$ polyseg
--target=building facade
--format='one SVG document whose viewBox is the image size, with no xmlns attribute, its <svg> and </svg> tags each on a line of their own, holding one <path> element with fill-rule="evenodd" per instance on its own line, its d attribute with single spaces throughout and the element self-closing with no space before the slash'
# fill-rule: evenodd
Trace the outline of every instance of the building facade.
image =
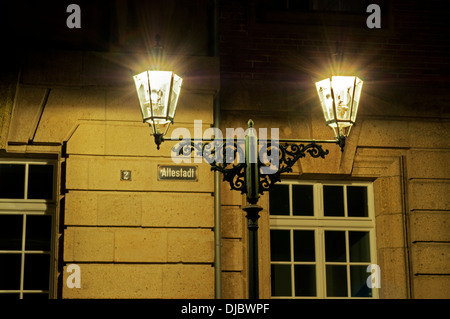
<svg viewBox="0 0 450 319">
<path fill-rule="evenodd" d="M 262 194 L 258 236 L 260 298 L 450 298 L 450 189 L 449 64 L 449 45 L 442 4 L 434 0 L 425 8 L 417 1 L 291 1 L 254 0 L 250 1 L 113 1 L 79 1 L 81 27 L 68 27 L 75 11 L 66 10 L 70 2 L 37 4 L 28 1 L 7 5 L 9 16 L 1 33 L 11 44 L 0 74 L 0 297 L 23 298 L 248 298 L 248 236 L 244 195 L 230 189 L 230 185 L 203 160 L 174 165 L 171 135 L 177 128 L 187 128 L 192 136 L 202 135 L 209 127 L 246 129 L 248 119 L 253 119 L 258 133 L 278 127 L 280 139 L 333 139 L 333 131 L 325 125 L 314 83 L 333 74 L 358 75 L 364 82 L 357 119 L 343 151 L 336 144 L 325 145 L 330 153 L 324 158 L 304 157 L 267 193 Z M 142 117 L 132 76 L 153 67 L 171 70 L 184 78 L 175 119 L 159 151 Z M 161 179 L 160 169 L 182 166 L 195 170 L 196 179 Z M 369 28 L 369 4 L 379 4 L 379 27 Z"/>
</svg>

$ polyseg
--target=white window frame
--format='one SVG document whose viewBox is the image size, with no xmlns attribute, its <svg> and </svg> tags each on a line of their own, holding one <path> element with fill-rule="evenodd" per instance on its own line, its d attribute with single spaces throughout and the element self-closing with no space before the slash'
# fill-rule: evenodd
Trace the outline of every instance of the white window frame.
<svg viewBox="0 0 450 319">
<path fill-rule="evenodd" d="M 0 164 L 25 164 L 24 195 L 24 199 L 0 199 L 0 215 L 19 215 L 23 216 L 22 233 L 22 245 L 20 250 L 0 250 L 0 254 L 21 254 L 20 288 L 17 290 L 0 290 L 0 299 L 4 293 L 19 294 L 19 298 L 22 299 L 24 293 L 28 294 L 35 293 L 47 293 L 49 298 L 52 298 L 54 294 L 54 286 L 56 239 L 56 211 L 57 205 L 56 201 L 57 193 L 57 160 L 47 159 L 20 159 L 0 158 Z M 50 254 L 49 285 L 49 290 L 27 290 L 23 289 L 25 260 L 25 254 Z M 51 216 L 51 240 L 50 251 L 28 250 L 25 249 L 26 223 L 27 216 L 38 215 L 42 216 L 46 215 Z M 44 165 L 53 165 L 53 194 L 51 200 L 45 199 L 27 199 L 27 187 L 29 164 Z"/>
<path fill-rule="evenodd" d="M 290 215 L 269 215 L 269 222 L 270 230 L 314 230 L 315 246 L 315 256 L 316 260 L 313 262 L 294 262 L 292 257 L 293 255 L 293 235 L 290 236 L 291 252 L 291 262 L 270 261 L 271 264 L 287 264 L 291 265 L 291 290 L 293 293 L 295 284 L 294 269 L 293 265 L 305 265 L 312 264 L 316 265 L 316 296 L 312 297 L 306 296 L 296 297 L 298 296 L 284 297 L 272 296 L 273 299 L 314 299 L 318 298 L 347 299 L 375 299 L 379 298 L 379 292 L 377 288 L 372 289 L 372 297 L 351 297 L 350 265 L 361 265 L 376 264 L 376 247 L 375 224 L 373 185 L 371 182 L 348 182 L 326 181 L 302 181 L 284 180 L 278 184 L 291 185 L 313 185 L 313 190 L 314 212 L 314 216 L 292 216 L 292 186 L 289 186 L 289 191 Z M 347 265 L 347 285 L 348 297 L 327 297 L 326 292 L 326 265 Z M 332 230 L 345 231 L 346 241 L 346 262 L 325 262 L 325 248 L 324 231 Z M 350 262 L 349 255 L 348 231 L 362 231 L 369 232 L 370 254 L 370 262 Z M 363 186 L 367 188 L 368 217 L 348 217 L 346 195 L 346 186 Z M 338 186 L 344 186 L 344 217 L 324 216 L 323 197 L 323 185 Z M 367 277 L 371 274 L 367 272 Z"/>
</svg>

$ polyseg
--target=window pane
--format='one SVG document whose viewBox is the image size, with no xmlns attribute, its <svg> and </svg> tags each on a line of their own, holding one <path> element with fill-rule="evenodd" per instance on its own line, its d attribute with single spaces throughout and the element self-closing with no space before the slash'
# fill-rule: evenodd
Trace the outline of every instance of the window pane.
<svg viewBox="0 0 450 319">
<path fill-rule="evenodd" d="M 346 262 L 346 254 L 345 235 L 345 231 L 325 231 L 325 253 L 327 262 Z"/>
<path fill-rule="evenodd" d="M 18 293 L 0 293 L 0 298 L 1 300 L 10 299 L 10 300 L 13 299 L 20 299 L 20 294 Z"/>
<path fill-rule="evenodd" d="M 323 186 L 324 213 L 325 216 L 344 216 L 344 205 L 343 186 Z"/>
<path fill-rule="evenodd" d="M 326 265 L 326 277 L 327 297 L 348 297 L 347 282 L 347 275 L 346 266 L 332 265 Z"/>
<path fill-rule="evenodd" d="M 22 243 L 23 215 L 0 215 L 0 250 L 22 250 Z"/>
<path fill-rule="evenodd" d="M 313 193 L 313 185 L 292 185 L 292 191 L 293 211 L 293 215 L 298 216 L 314 216 Z"/>
<path fill-rule="evenodd" d="M 370 262 L 370 249 L 369 232 L 359 231 L 350 231 L 349 234 L 350 256 L 350 262 Z"/>
<path fill-rule="evenodd" d="M 24 197 L 25 168 L 25 164 L 0 164 L 0 198 L 6 198 L 23 199 Z"/>
<path fill-rule="evenodd" d="M 271 230 L 270 233 L 271 261 L 291 261 L 290 252 L 290 230 Z"/>
<path fill-rule="evenodd" d="M 367 286 L 366 280 L 371 275 L 367 271 L 367 265 L 363 266 L 357 265 L 359 266 L 350 266 L 351 288 L 351 297 L 372 297 L 372 289 Z"/>
<path fill-rule="evenodd" d="M 348 217 L 368 217 L 367 189 L 366 187 L 354 186 L 347 186 L 347 197 Z"/>
<path fill-rule="evenodd" d="M 315 249 L 314 230 L 294 230 L 294 261 L 315 261 Z"/>
<path fill-rule="evenodd" d="M 271 265 L 271 282 L 272 296 L 292 296 L 291 287 L 291 276 L 290 265 Z"/>
<path fill-rule="evenodd" d="M 28 199 L 47 199 L 51 200 L 53 197 L 53 165 L 35 165 L 29 164 L 28 191 Z"/>
<path fill-rule="evenodd" d="M 269 211 L 271 215 L 289 215 L 289 185 L 274 185 L 272 189 L 270 190 L 269 195 Z"/>
<path fill-rule="evenodd" d="M 41 250 L 48 251 L 50 250 L 51 234 L 51 216 L 45 215 L 38 216 L 28 215 L 26 218 L 26 237 L 25 250 Z"/>
<path fill-rule="evenodd" d="M 23 295 L 23 299 L 38 299 L 42 300 L 43 299 L 48 299 L 48 293 L 24 293 Z"/>
<path fill-rule="evenodd" d="M 295 296 L 316 296 L 316 274 L 315 265 L 294 265 L 295 278 Z"/>
<path fill-rule="evenodd" d="M 50 260 L 50 254 L 26 254 L 25 257 L 24 285 L 24 289 L 29 290 L 48 290 L 49 286 Z"/>
<path fill-rule="evenodd" d="M 21 261 L 21 254 L 0 254 L 0 290 L 16 290 L 20 289 L 20 283 Z"/>
</svg>

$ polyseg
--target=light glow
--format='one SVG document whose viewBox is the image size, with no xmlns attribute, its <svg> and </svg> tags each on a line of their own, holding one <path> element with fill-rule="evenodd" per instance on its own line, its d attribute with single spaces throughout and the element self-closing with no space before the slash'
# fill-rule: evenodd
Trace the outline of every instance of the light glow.
<svg viewBox="0 0 450 319">
<path fill-rule="evenodd" d="M 175 115 L 177 103 L 181 88 L 182 78 L 170 71 L 146 71 L 134 76 L 135 83 L 144 122 L 146 122 L 154 129 L 154 133 L 159 131 L 159 125 L 166 125 L 172 123 Z"/>
<path fill-rule="evenodd" d="M 325 79 L 316 83 L 316 86 L 326 123 L 328 125 L 334 130 L 336 137 L 342 135 L 347 137 L 351 128 L 355 121 L 358 108 L 363 81 L 355 76 L 333 76 L 333 77 Z"/>
</svg>

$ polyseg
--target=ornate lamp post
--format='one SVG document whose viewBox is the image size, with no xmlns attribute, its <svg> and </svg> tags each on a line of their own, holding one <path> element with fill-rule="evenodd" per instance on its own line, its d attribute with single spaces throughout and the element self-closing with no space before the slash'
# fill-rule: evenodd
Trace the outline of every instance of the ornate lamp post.
<svg viewBox="0 0 450 319">
<path fill-rule="evenodd" d="M 354 76 L 335 76 L 316 83 L 316 86 L 326 122 L 333 130 L 335 134 L 335 140 L 278 139 L 274 142 L 260 141 L 256 136 L 252 120 L 248 120 L 248 133 L 244 139 L 222 140 L 213 139 L 205 140 L 181 140 L 172 150 L 181 155 L 190 155 L 193 151 L 204 158 L 211 166 L 211 170 L 218 171 L 223 174 L 223 180 L 228 182 L 232 190 L 236 190 L 246 195 L 247 205 L 242 209 L 247 213 L 249 236 L 249 299 L 259 299 L 258 253 L 257 236 L 259 213 L 263 208 L 257 204 L 260 195 L 270 190 L 273 185 L 281 180 L 281 174 L 292 172 L 292 166 L 301 158 L 305 157 L 307 153 L 314 158 L 324 158 L 329 152 L 323 149 L 321 144 L 331 143 L 340 145 L 342 152 L 351 128 L 355 122 L 363 81 Z M 134 77 L 139 98 L 144 121 L 150 124 L 158 148 L 163 141 L 168 128 L 162 134 L 158 126 L 173 123 L 175 112 L 182 79 L 171 72 L 151 73 L 157 71 L 146 71 Z M 270 156 L 278 154 L 278 164 L 275 170 L 261 170 L 268 167 L 270 163 L 265 163 L 260 160 L 264 156 L 259 156 L 261 151 Z M 237 154 L 241 160 L 236 164 L 236 160 L 226 161 L 231 158 L 235 159 Z"/>
</svg>

